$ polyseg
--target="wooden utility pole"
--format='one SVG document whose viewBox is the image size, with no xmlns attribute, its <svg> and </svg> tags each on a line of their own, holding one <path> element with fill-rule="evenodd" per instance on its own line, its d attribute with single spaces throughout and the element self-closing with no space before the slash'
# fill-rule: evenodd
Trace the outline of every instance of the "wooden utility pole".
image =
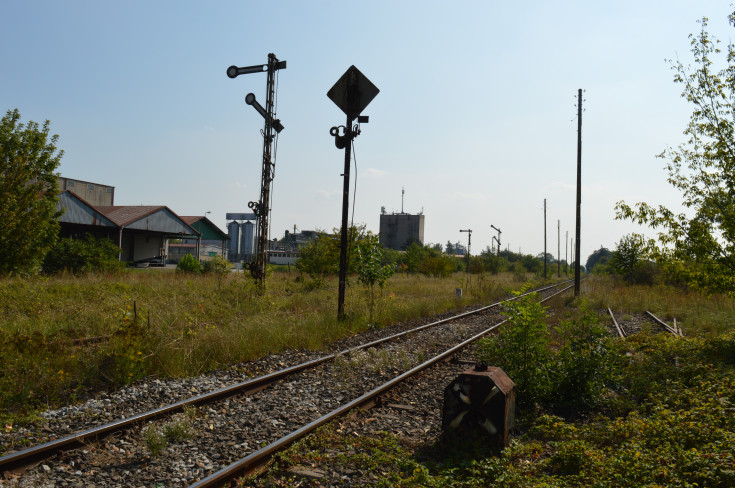
<svg viewBox="0 0 735 488">
<path fill-rule="evenodd" d="M 582 140 L 582 89 L 578 89 L 578 131 L 577 154 L 577 183 L 576 206 L 576 223 L 575 258 L 575 275 L 574 294 L 577 298 L 580 293 L 580 246 L 581 224 L 581 162 Z"/>
<path fill-rule="evenodd" d="M 558 242 L 557 263 L 557 274 L 560 279 L 560 220 L 558 220 L 557 225 Z"/>
<path fill-rule="evenodd" d="M 572 254 L 575 254 L 574 253 L 574 238 L 572 238 L 571 241 Z M 574 265 L 573 255 L 572 256 L 572 265 Z"/>
<path fill-rule="evenodd" d="M 547 236 L 546 213 L 546 199 L 544 199 L 544 279 L 548 278 L 547 277 Z"/>
</svg>

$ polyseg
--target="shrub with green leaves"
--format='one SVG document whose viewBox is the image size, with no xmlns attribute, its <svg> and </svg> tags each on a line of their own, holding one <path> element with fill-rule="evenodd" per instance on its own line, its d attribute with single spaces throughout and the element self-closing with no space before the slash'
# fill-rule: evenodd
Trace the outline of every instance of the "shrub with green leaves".
<svg viewBox="0 0 735 488">
<path fill-rule="evenodd" d="M 558 414 L 576 415 L 598 405 L 606 388 L 617 382 L 618 378 L 615 350 L 610 334 L 605 327 L 599 325 L 597 316 L 582 303 L 581 312 L 579 316 L 563 322 L 556 328 L 556 334 L 561 346 L 554 355 L 549 367 L 550 381 L 550 395 L 548 402 Z"/>
<path fill-rule="evenodd" d="M 497 336 L 481 340 L 476 353 L 478 360 L 486 364 L 501 367 L 516 384 L 518 404 L 531 405 L 548 394 L 550 381 L 547 363 L 550 356 L 549 344 L 550 338 L 546 323 L 546 308 L 539 302 L 536 293 L 520 296 L 527 291 L 528 286 L 524 286 L 519 292 L 512 292 L 518 298 L 504 305 L 503 312 L 509 322 L 501 328 Z"/>
<path fill-rule="evenodd" d="M 180 259 L 177 265 L 177 270 L 189 273 L 200 273 L 203 271 L 203 267 L 201 263 L 198 259 L 188 253 Z"/>
<path fill-rule="evenodd" d="M 457 268 L 457 260 L 451 256 L 445 255 L 433 255 L 427 256 L 418 264 L 418 271 L 423 274 L 437 278 L 445 278 L 451 275 Z"/>
<path fill-rule="evenodd" d="M 366 236 L 356 244 L 355 263 L 358 273 L 358 281 L 367 287 L 368 291 L 368 299 L 369 321 L 372 322 L 377 298 L 375 289 L 376 284 L 381 291 L 395 271 L 395 265 L 382 264 L 383 257 L 382 246 L 380 245 L 378 236 L 368 232 Z"/>
<path fill-rule="evenodd" d="M 233 265 L 228 260 L 221 256 L 217 255 L 210 259 L 205 261 L 203 267 L 204 273 L 211 274 L 228 274 L 231 272 Z"/>
<path fill-rule="evenodd" d="M 49 252 L 44 259 L 42 267 L 43 273 L 52 274 L 65 271 L 75 274 L 87 272 L 105 272 L 122 270 L 125 265 L 118 260 L 120 248 L 107 239 L 98 239 L 87 233 L 83 239 L 66 238 L 59 240 Z"/>
</svg>

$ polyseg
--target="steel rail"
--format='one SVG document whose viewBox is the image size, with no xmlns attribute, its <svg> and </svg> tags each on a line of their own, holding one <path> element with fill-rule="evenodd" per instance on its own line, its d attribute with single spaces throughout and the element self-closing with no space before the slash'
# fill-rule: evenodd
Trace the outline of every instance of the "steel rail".
<svg viewBox="0 0 735 488">
<path fill-rule="evenodd" d="M 627 336 L 626 335 L 623 330 L 618 323 L 615 318 L 612 311 L 611 311 L 610 307 L 606 308 L 608 309 L 609 315 L 610 315 L 614 325 L 618 332 L 621 338 L 625 338 Z"/>
<path fill-rule="evenodd" d="M 195 483 L 188 488 L 209 488 L 219 486 L 232 480 L 261 464 L 269 457 L 328 422 L 368 402 L 406 379 L 411 377 L 440 361 L 445 359 L 475 341 L 481 338 L 507 322 L 505 319 L 451 348 L 387 382 L 341 406 L 264 447 Z M 541 300 L 542 303 L 574 287 L 571 285 Z"/>
<path fill-rule="evenodd" d="M 207 393 L 181 400 L 177 402 L 96 427 L 75 433 L 0 457 L 0 472 L 14 470 L 32 464 L 48 457 L 59 450 L 67 450 L 82 446 L 86 440 L 105 436 L 132 426 L 137 423 L 158 418 L 181 410 L 185 407 L 208 403 L 237 394 L 242 394 L 263 388 L 285 377 L 316 366 L 342 355 L 381 344 L 400 337 L 464 317 L 478 313 L 523 296 L 557 287 L 569 281 L 570 280 L 552 285 L 482 307 L 478 309 L 443 319 L 344 350 L 226 387 Z"/>
<path fill-rule="evenodd" d="M 653 314 L 650 311 L 646 310 L 645 313 L 655 320 L 658 324 L 662 325 L 666 330 L 667 331 L 673 334 L 678 336 L 677 332 L 670 326 L 657 317 Z"/>
</svg>

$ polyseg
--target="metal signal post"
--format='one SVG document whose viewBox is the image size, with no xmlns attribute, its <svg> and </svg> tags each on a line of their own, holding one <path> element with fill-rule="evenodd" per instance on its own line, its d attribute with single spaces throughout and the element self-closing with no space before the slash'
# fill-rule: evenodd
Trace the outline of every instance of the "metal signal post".
<svg viewBox="0 0 735 488">
<path fill-rule="evenodd" d="M 338 134 L 340 127 L 332 127 L 329 134 L 335 138 L 336 148 L 345 150 L 343 180 L 343 201 L 341 230 L 340 251 L 339 288 L 338 295 L 338 320 L 345 320 L 344 306 L 347 266 L 348 231 L 347 226 L 349 210 L 349 181 L 352 141 L 360 132 L 358 123 L 368 123 L 368 117 L 359 115 L 379 92 L 378 88 L 353 65 L 340 78 L 326 94 L 346 115 L 346 122 L 342 135 Z M 353 131 L 353 123 L 357 119 L 358 124 Z"/>
<path fill-rule="evenodd" d="M 500 238 L 501 240 L 501 230 L 493 225 L 491 224 L 490 226 L 498 232 L 498 235 L 496 239 L 493 235 L 493 238 L 491 238 L 497 242 L 498 249 L 497 247 L 497 256 L 499 256 L 500 249 L 501 245 Z"/>
<path fill-rule="evenodd" d="M 262 167 L 260 201 L 250 201 L 248 206 L 257 217 L 257 222 L 255 240 L 255 258 L 253 262 L 245 264 L 261 288 L 264 287 L 268 252 L 268 232 L 270 205 L 270 188 L 274 173 L 273 169 L 274 165 L 271 154 L 275 136 L 273 132 L 279 133 L 283 130 L 283 126 L 279 120 L 275 118 L 274 108 L 275 90 L 275 72 L 286 67 L 286 61 L 279 61 L 273 53 L 268 53 L 268 64 L 238 68 L 231 65 L 227 70 L 227 76 L 233 79 L 242 74 L 257 73 L 267 71 L 266 101 L 265 108 L 258 103 L 254 94 L 250 93 L 244 98 L 247 104 L 253 106 L 256 110 L 265 120 L 265 125 L 262 133 L 264 141 L 263 146 Z"/>
<path fill-rule="evenodd" d="M 466 267 L 466 272 L 469 273 L 470 255 L 471 239 L 472 229 L 466 229 L 464 230 L 460 230 L 460 232 L 467 232 L 468 234 L 468 244 L 467 248 Z"/>
</svg>

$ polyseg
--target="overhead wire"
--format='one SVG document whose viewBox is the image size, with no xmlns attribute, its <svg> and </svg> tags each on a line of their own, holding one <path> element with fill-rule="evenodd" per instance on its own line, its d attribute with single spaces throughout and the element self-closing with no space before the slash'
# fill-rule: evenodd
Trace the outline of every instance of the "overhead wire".
<svg viewBox="0 0 735 488">
<path fill-rule="evenodd" d="M 352 158 L 354 161 L 354 169 L 355 167 L 354 176 L 354 183 L 353 198 L 352 207 L 351 222 L 350 226 L 354 228 L 354 215 L 356 204 L 357 182 L 357 161 L 354 140 L 353 138 L 351 142 L 352 146 Z"/>
</svg>

